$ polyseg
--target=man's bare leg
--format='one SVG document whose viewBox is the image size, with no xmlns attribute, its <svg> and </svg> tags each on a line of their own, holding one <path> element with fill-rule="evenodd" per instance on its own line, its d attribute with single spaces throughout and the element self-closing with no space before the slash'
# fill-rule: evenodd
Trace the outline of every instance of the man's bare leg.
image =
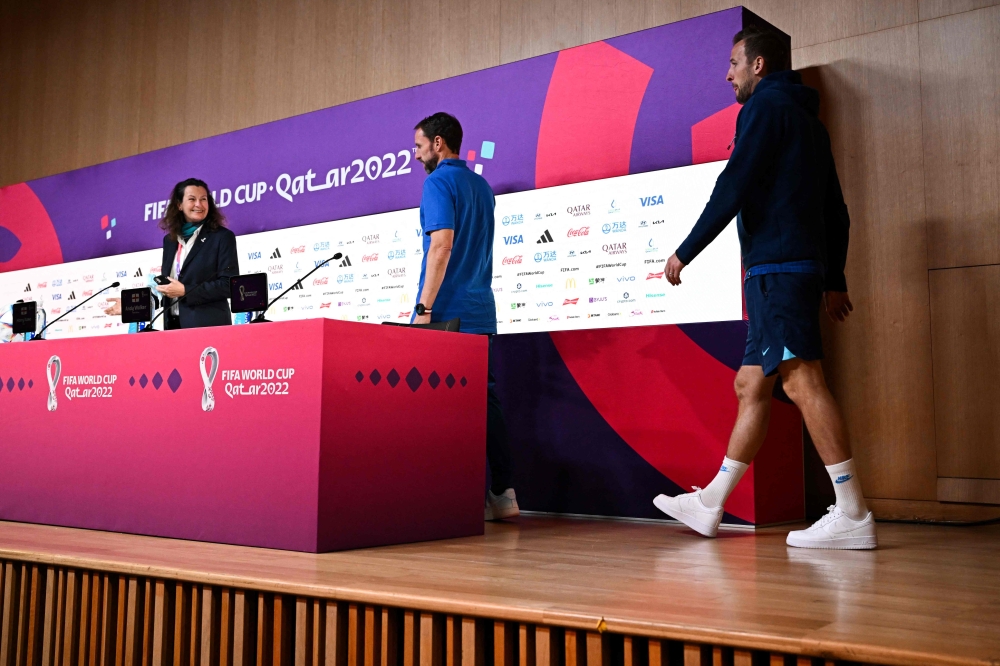
<svg viewBox="0 0 1000 666">
<path fill-rule="evenodd" d="M 820 361 L 806 361 L 799 359 L 791 359 L 781 363 L 778 368 L 781 375 L 785 392 L 801 411 L 810 435 L 824 464 L 830 466 L 849 460 L 852 456 L 845 423 L 839 408 L 827 386 Z"/>
</svg>

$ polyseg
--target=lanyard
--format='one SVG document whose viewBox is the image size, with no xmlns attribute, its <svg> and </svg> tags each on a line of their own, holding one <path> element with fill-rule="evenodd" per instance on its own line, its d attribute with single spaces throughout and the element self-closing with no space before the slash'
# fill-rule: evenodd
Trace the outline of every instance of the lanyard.
<svg viewBox="0 0 1000 666">
<path fill-rule="evenodd" d="M 178 280 L 180 279 L 181 266 L 182 260 L 182 252 L 184 248 L 184 244 L 180 241 L 178 241 L 178 248 L 175 257 L 175 275 Z"/>
</svg>

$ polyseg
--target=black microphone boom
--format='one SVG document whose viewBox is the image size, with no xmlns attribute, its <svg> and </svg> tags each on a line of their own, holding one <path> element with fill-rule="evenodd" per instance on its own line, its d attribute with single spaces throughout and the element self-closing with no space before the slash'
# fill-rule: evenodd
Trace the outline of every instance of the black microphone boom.
<svg viewBox="0 0 1000 666">
<path fill-rule="evenodd" d="M 43 340 L 42 335 L 46 329 L 66 316 L 71 313 L 102 293 L 110 289 L 119 287 L 121 283 L 116 281 L 100 290 L 70 309 L 59 317 L 45 325 L 32 340 Z"/>
<path fill-rule="evenodd" d="M 330 258 L 318 264 L 311 270 L 276 297 L 268 302 L 263 312 L 251 321 L 251 323 L 261 323 L 270 322 L 264 316 L 269 308 L 277 301 L 281 299 L 286 294 L 300 284 L 313 273 L 320 268 L 327 265 L 332 261 L 340 260 L 343 256 L 342 253 L 338 252 Z"/>
</svg>

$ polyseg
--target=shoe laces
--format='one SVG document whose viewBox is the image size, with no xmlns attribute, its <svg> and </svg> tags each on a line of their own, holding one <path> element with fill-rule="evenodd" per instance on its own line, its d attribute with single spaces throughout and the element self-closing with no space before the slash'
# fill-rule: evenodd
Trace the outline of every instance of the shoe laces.
<svg viewBox="0 0 1000 666">
<path fill-rule="evenodd" d="M 703 490 L 701 487 L 697 486 L 692 486 L 692 489 L 697 492 L 699 492 Z"/>
<path fill-rule="evenodd" d="M 828 513 L 813 525 L 814 528 L 821 528 L 838 519 L 844 514 L 837 505 L 832 505 L 827 508 Z"/>
</svg>

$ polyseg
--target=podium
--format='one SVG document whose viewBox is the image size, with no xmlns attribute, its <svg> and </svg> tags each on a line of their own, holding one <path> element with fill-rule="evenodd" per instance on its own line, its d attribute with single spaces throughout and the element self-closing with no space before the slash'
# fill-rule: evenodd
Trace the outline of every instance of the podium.
<svg viewBox="0 0 1000 666">
<path fill-rule="evenodd" d="M 319 319 L 311 320 L 3 345 L 0 349 L 0 410 L 3 414 L 3 444 L 0 448 L 0 519 L 300 551 L 321 552 L 482 534 L 485 475 L 487 338 L 478 336 Z"/>
</svg>

